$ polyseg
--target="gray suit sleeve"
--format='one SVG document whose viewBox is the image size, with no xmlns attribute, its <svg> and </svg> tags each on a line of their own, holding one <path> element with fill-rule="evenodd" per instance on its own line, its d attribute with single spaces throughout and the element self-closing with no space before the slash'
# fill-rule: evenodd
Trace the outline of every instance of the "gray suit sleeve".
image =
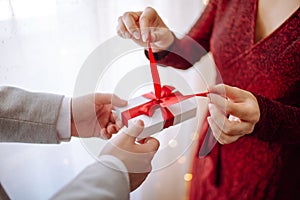
<svg viewBox="0 0 300 200">
<path fill-rule="evenodd" d="M 129 183 L 129 179 L 126 167 L 121 161 L 114 157 L 106 155 L 100 157 L 100 162 L 91 165 L 82 171 L 75 179 L 56 194 L 51 200 L 58 200 L 62 199 L 67 200 L 79 200 L 83 199 L 94 200 L 128 200 L 130 191 Z"/>
<path fill-rule="evenodd" d="M 60 108 L 64 96 L 41 93 L 33 93 L 12 87 L 0 87 L 0 142 L 13 142 L 36 143 L 59 143 L 59 139 L 57 135 L 56 124 Z"/>
</svg>

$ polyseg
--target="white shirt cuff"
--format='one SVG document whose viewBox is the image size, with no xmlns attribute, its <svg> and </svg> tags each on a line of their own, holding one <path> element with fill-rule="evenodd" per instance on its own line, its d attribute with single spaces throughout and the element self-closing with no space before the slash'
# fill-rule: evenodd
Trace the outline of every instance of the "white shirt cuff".
<svg viewBox="0 0 300 200">
<path fill-rule="evenodd" d="M 70 108 L 71 98 L 65 97 L 64 98 L 61 105 L 57 121 L 56 128 L 58 133 L 58 137 L 60 140 L 61 141 L 69 141 L 71 137 L 71 112 Z"/>
</svg>

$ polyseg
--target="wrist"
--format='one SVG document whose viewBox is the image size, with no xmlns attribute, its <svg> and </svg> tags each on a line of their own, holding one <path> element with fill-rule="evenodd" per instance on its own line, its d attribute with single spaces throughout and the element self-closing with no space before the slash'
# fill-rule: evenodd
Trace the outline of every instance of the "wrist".
<svg viewBox="0 0 300 200">
<path fill-rule="evenodd" d="M 173 32 L 170 32 L 172 36 L 171 40 L 167 43 L 169 44 L 165 46 L 167 47 L 163 49 L 157 49 L 157 47 L 155 52 L 153 48 L 152 47 L 153 53 L 153 55 L 156 61 L 158 61 L 162 59 L 166 56 L 171 52 L 173 47 L 176 42 L 176 37 Z M 148 51 L 146 48 L 144 51 L 146 57 L 149 59 Z"/>
<path fill-rule="evenodd" d="M 76 127 L 73 115 L 73 111 L 72 102 L 73 99 L 71 99 L 70 108 L 70 112 L 71 110 L 70 115 L 71 115 L 70 118 L 71 119 L 70 122 L 71 136 L 78 137 L 79 137 Z"/>
<path fill-rule="evenodd" d="M 175 35 L 173 32 L 169 31 L 161 40 L 163 42 L 157 42 L 159 43 L 155 46 L 157 46 L 156 48 L 152 48 L 153 52 L 154 53 L 158 53 L 162 51 L 167 51 L 171 49 L 175 41 L 176 36 Z"/>
</svg>

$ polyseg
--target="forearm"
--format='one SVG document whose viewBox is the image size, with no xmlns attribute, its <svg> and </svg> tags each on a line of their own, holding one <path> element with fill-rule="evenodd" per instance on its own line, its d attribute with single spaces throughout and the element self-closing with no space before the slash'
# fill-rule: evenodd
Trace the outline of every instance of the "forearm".
<svg viewBox="0 0 300 200">
<path fill-rule="evenodd" d="M 17 88 L 9 87 L 0 87 L 0 142 L 14 142 L 37 143 L 58 143 L 59 139 L 57 133 L 57 129 L 56 125 L 63 96 L 43 93 L 32 93 Z"/>
<path fill-rule="evenodd" d="M 282 104 L 282 103 L 275 101 L 270 100 L 262 96 L 256 95 L 259 104 L 261 115 L 259 122 L 256 125 L 253 133 L 257 135 L 257 137 L 263 140 L 287 144 L 300 144 L 300 108 Z"/>
</svg>

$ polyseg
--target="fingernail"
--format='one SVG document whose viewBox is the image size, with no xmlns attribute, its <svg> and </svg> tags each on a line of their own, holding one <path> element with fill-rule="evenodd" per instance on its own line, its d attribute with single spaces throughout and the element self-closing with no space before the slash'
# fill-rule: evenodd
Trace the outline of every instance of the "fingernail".
<svg viewBox="0 0 300 200">
<path fill-rule="evenodd" d="M 211 123 L 211 117 L 207 117 L 207 120 L 210 125 Z"/>
<path fill-rule="evenodd" d="M 148 37 L 144 34 L 143 33 L 142 38 L 143 42 L 146 42 L 147 38 Z"/>
<path fill-rule="evenodd" d="M 121 99 L 119 100 L 121 100 L 121 104 L 124 106 L 127 106 L 128 102 L 127 100 Z"/>
<path fill-rule="evenodd" d="M 140 34 L 136 31 L 135 32 L 134 30 L 133 35 L 135 39 L 140 39 Z"/>
<path fill-rule="evenodd" d="M 141 120 L 137 120 L 136 119 L 135 124 L 139 126 L 144 126 L 144 122 Z"/>
</svg>

